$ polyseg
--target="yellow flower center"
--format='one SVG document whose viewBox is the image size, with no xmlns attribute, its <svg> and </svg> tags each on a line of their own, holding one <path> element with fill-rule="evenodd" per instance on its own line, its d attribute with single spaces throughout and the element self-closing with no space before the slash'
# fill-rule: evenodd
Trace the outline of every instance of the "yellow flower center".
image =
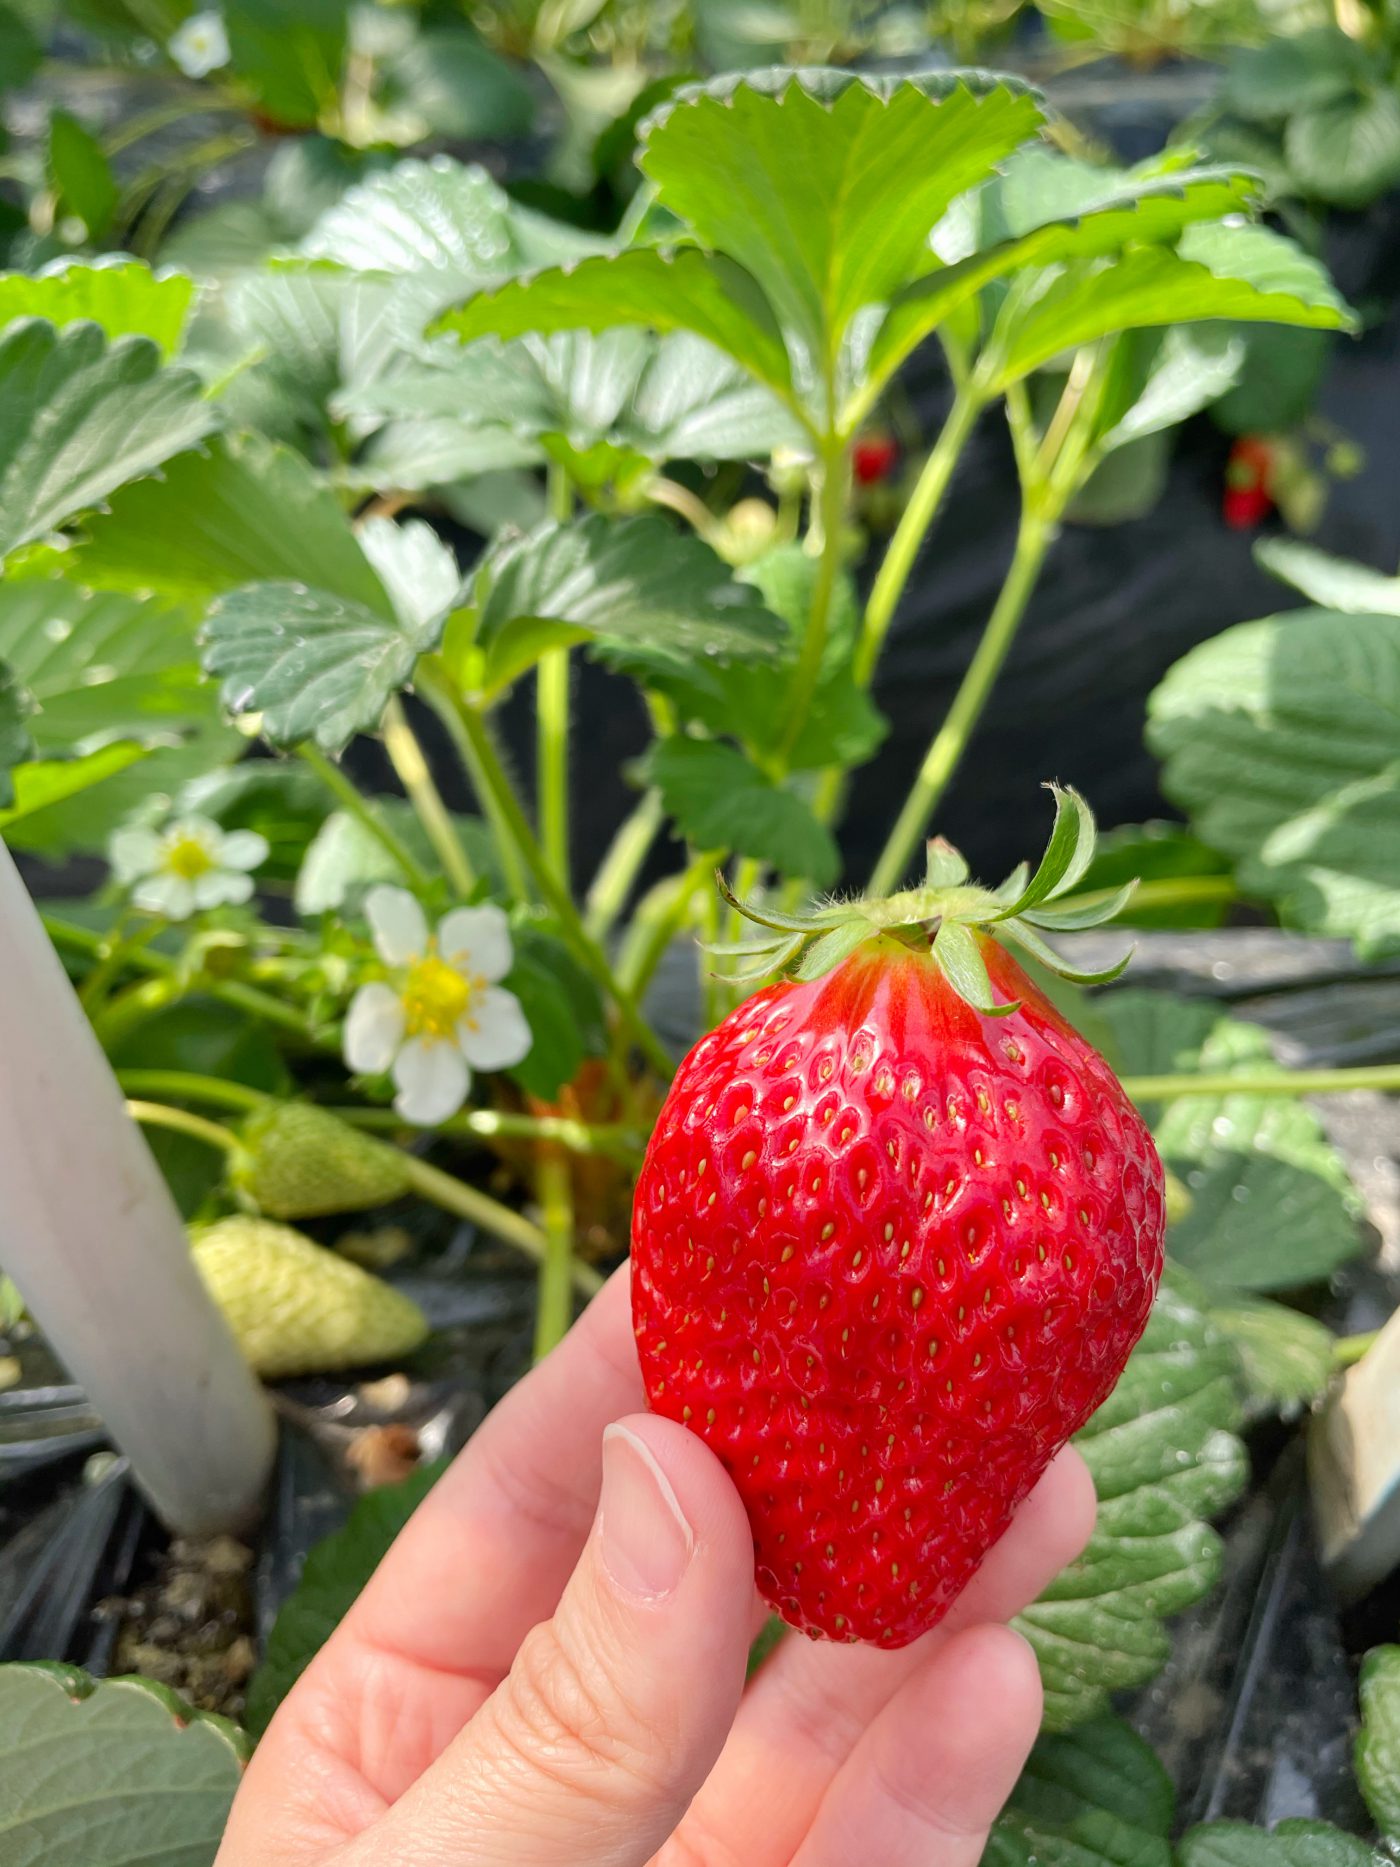
<svg viewBox="0 0 1400 1867">
<path fill-rule="evenodd" d="M 168 844 L 162 856 L 162 866 L 170 873 L 191 882 L 216 867 L 214 858 L 206 844 L 195 836 L 180 836 Z"/>
<path fill-rule="evenodd" d="M 437 1040 L 453 1038 L 457 1024 L 466 1012 L 473 994 L 473 982 L 435 953 L 429 953 L 410 963 L 401 996 L 405 1015 L 405 1029 L 408 1036 Z"/>
</svg>

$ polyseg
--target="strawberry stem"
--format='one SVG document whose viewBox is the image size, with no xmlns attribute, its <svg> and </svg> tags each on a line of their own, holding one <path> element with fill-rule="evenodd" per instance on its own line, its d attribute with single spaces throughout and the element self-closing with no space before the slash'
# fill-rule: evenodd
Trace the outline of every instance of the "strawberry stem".
<svg viewBox="0 0 1400 1867">
<path fill-rule="evenodd" d="M 398 836 L 385 822 L 379 809 L 364 797 L 338 764 L 308 740 L 296 747 L 296 754 L 317 777 L 347 813 L 362 825 L 387 852 L 397 865 L 411 888 L 421 891 L 428 884 L 427 874 Z"/>
<path fill-rule="evenodd" d="M 536 1182 L 546 1244 L 539 1272 L 533 1360 L 541 1361 L 566 1335 L 573 1321 L 574 1219 L 572 1188 L 566 1160 L 555 1151 L 545 1149 L 537 1159 Z"/>
<path fill-rule="evenodd" d="M 1126 1092 L 1138 1104 L 1191 1096 L 1268 1095 L 1291 1096 L 1344 1093 L 1359 1090 L 1400 1092 L 1400 1064 L 1347 1068 L 1228 1074 L 1178 1074 L 1154 1076 L 1125 1076 L 1120 1079 Z"/>
<path fill-rule="evenodd" d="M 224 1153 L 232 1153 L 239 1145 L 237 1136 L 228 1128 L 186 1110 L 140 1100 L 128 1100 L 125 1106 L 129 1116 L 144 1127 L 154 1127 L 188 1135 Z"/>
<path fill-rule="evenodd" d="M 383 742 L 393 768 L 445 873 L 457 894 L 465 899 L 471 895 L 476 879 L 469 857 L 434 780 L 420 742 L 408 720 L 400 701 L 395 697 L 386 708 L 381 729 Z"/>
</svg>

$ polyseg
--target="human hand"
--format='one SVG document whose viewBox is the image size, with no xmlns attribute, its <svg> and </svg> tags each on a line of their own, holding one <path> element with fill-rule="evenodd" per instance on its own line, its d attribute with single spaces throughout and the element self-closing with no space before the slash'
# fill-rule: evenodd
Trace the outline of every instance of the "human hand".
<svg viewBox="0 0 1400 1867">
<path fill-rule="evenodd" d="M 751 1534 L 738 1496 L 714 1454 L 684 1427 L 646 1413 L 630 1328 L 626 1269 L 612 1279 L 562 1345 L 497 1408 L 415 1514 L 353 1608 L 279 1710 L 238 1792 L 216 1867 L 832 1867 L 976 1867 L 989 1826 L 1014 1783 L 1037 1730 L 1042 1699 L 1032 1652 L 1003 1622 L 1033 1598 L 1088 1539 L 1095 1506 L 1087 1470 L 1071 1448 L 1054 1461 L 941 1627 L 899 1652 L 786 1639 L 745 1688 L 746 1651 L 766 1612 L 754 1591 Z"/>
</svg>

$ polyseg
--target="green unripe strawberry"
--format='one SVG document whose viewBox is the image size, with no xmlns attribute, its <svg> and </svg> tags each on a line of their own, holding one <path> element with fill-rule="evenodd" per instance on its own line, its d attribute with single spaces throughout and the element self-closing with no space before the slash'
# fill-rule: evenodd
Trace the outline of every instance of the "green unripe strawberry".
<svg viewBox="0 0 1400 1867">
<path fill-rule="evenodd" d="M 192 1237 L 192 1254 L 203 1281 L 230 1324 L 242 1350 L 255 1371 L 266 1378 L 339 1370 L 398 1358 L 420 1345 L 429 1329 L 419 1307 L 389 1285 L 284 1225 L 239 1215 L 217 1223 Z"/>
<path fill-rule="evenodd" d="M 365 1209 L 387 1203 L 408 1191 L 409 1178 L 404 1156 L 396 1149 L 363 1134 L 331 1113 L 306 1103 L 271 1102 L 245 1120 L 241 1132 L 242 1147 L 230 1163 L 229 1183 L 250 1204 L 268 1217 L 292 1220 Z"/>
</svg>

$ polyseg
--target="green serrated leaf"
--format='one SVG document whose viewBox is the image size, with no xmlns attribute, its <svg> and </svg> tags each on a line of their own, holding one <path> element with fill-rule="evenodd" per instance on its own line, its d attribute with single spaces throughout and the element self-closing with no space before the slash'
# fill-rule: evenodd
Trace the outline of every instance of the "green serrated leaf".
<svg viewBox="0 0 1400 1867">
<path fill-rule="evenodd" d="M 660 790 L 666 809 L 684 836 L 701 848 L 750 856 L 772 865 L 780 874 L 804 878 L 820 888 L 831 885 L 839 872 L 840 856 L 832 837 L 800 796 L 773 783 L 739 751 L 718 741 L 675 737 L 658 742 L 647 759 L 647 777 Z"/>
<path fill-rule="evenodd" d="M 111 339 L 129 335 L 148 336 L 169 357 L 178 349 L 194 295 L 194 279 L 177 272 L 154 273 L 144 264 L 130 259 L 107 259 L 85 264 L 60 262 L 35 274 L 0 273 L 0 327 L 20 318 L 37 317 L 61 327 L 80 321 L 93 322 Z"/>
<path fill-rule="evenodd" d="M 1215 1300 L 1236 1301 L 1239 1293 L 1286 1289 L 1323 1277 L 1362 1248 L 1357 1222 L 1362 1207 L 1343 1164 L 1308 1105 L 1288 1096 L 1180 1097 L 1149 1114 L 1160 1151 L 1191 1193 L 1191 1210 L 1171 1229 L 1170 1255 L 1214 1293 Z M 1127 1074 L 1268 1073 L 1276 1069 L 1265 1033 L 1256 1026 L 1221 1016 L 1216 1007 L 1163 994 L 1130 991 L 1108 994 L 1097 1007 L 1110 1028 L 1113 1063 Z"/>
<path fill-rule="evenodd" d="M 159 592 L 201 606 L 222 593 L 255 580 L 294 580 L 381 612 L 392 613 L 388 597 L 333 494 L 298 453 L 255 434 L 221 436 L 204 449 L 179 456 L 158 479 L 126 487 L 112 498 L 108 512 L 88 518 L 74 560 L 74 578 L 104 589 Z"/>
<path fill-rule="evenodd" d="M 1071 267 L 1051 279 L 1034 295 L 1009 298 L 990 340 L 989 351 L 995 362 L 986 372 L 989 387 L 998 393 L 1065 352 L 1118 332 L 1214 319 L 1273 322 L 1322 329 L 1347 329 L 1355 323 L 1322 269 L 1288 241 L 1261 228 L 1239 228 L 1213 224 L 1188 228 L 1177 252 L 1163 247 L 1134 248 L 1109 261 Z"/>
<path fill-rule="evenodd" d="M 1364 1841 L 1326 1824 L 1301 1819 L 1280 1822 L 1271 1831 L 1245 1823 L 1225 1821 L 1205 1824 L 1187 1831 L 1178 1842 L 1179 1867 L 1375 1867 L 1375 1853 Z"/>
<path fill-rule="evenodd" d="M 500 426 L 527 438 L 561 437 L 579 451 L 606 444 L 654 461 L 763 458 L 779 445 L 801 443 L 802 429 L 777 398 L 714 346 L 684 331 L 660 338 L 627 326 L 597 334 L 568 330 L 549 336 L 530 335 L 504 344 L 488 338 L 429 368 L 376 380 L 338 399 L 340 408 L 369 413 L 452 417 L 476 427 Z"/>
<path fill-rule="evenodd" d="M 0 809 L 7 809 L 14 804 L 14 786 L 10 775 L 12 768 L 33 756 L 34 744 L 26 723 L 34 703 L 19 683 L 10 666 L 0 660 Z"/>
<path fill-rule="evenodd" d="M 1262 538 L 1254 547 L 1255 560 L 1262 568 L 1294 588 L 1317 606 L 1349 614 L 1383 614 L 1400 616 L 1400 577 L 1389 576 L 1366 565 L 1335 557 L 1295 538 Z"/>
<path fill-rule="evenodd" d="M 1235 385 L 1245 362 L 1246 344 L 1243 334 L 1229 327 L 1195 328 L 1176 326 L 1166 332 L 1136 397 L 1096 444 L 1104 453 L 1112 453 L 1173 428 L 1215 401 Z"/>
<path fill-rule="evenodd" d="M 1033 1867 L 1046 1860 L 1058 1867 L 1172 1867 L 1170 1836 L 1174 1801 L 1173 1785 L 1153 1752 L 1125 1722 L 1105 1716 L 1064 1735 L 1042 1734 L 990 1836 L 982 1867 Z"/>
<path fill-rule="evenodd" d="M 81 757 L 30 761 L 15 768 L 11 775 L 11 803 L 0 811 L 0 832 L 11 845 L 49 854 L 47 841 L 32 834 L 33 820 L 104 784 L 151 755 L 143 745 L 120 741 Z"/>
<path fill-rule="evenodd" d="M 1380 1835 L 1392 1845 L 1400 1838 L 1400 1645 L 1376 1647 L 1365 1656 L 1359 1679 L 1361 1726 L 1355 1744 L 1355 1764 L 1357 1780 Z"/>
<path fill-rule="evenodd" d="M 1243 1447 L 1234 1432 L 1239 1416 L 1229 1346 L 1198 1312 L 1165 1290 L 1115 1391 L 1075 1439 L 1093 1474 L 1100 1501 L 1098 1523 L 1088 1548 L 1016 1622 L 1038 1653 L 1046 1694 L 1046 1724 L 1062 1730 L 1103 1714 L 1113 1691 L 1144 1683 L 1162 1666 L 1170 1644 L 1161 1621 L 1207 1593 L 1220 1571 L 1220 1541 L 1201 1519 L 1223 1508 L 1242 1488 L 1249 1472 Z"/>
<path fill-rule="evenodd" d="M 1315 933 L 1350 936 L 1366 957 L 1400 950 L 1400 765 L 1396 758 L 1396 718 L 1400 708 L 1400 617 L 1300 610 L 1229 629 L 1178 661 L 1149 699 L 1148 742 L 1163 763 L 1163 789 L 1185 810 L 1204 841 L 1236 862 L 1242 889 L 1275 904 L 1284 923 Z"/>
<path fill-rule="evenodd" d="M 598 256 L 511 282 L 495 291 L 484 291 L 437 317 L 428 334 L 450 334 L 467 344 L 488 336 L 507 338 L 533 333 L 582 331 L 601 333 L 622 325 L 637 325 L 659 333 L 688 331 L 714 345 L 790 403 L 792 392 L 792 366 L 772 310 L 752 277 L 726 258 L 685 247 L 671 254 L 653 248 L 636 248 L 606 257 Z"/>
<path fill-rule="evenodd" d="M 596 252 L 604 242 L 516 205 L 484 169 L 441 155 L 428 159 L 408 158 L 352 187 L 325 212 L 301 244 L 304 254 L 357 271 L 398 274 L 437 273 L 457 278 L 464 290 L 471 283 Z"/>
<path fill-rule="evenodd" d="M 440 622 L 411 626 L 329 592 L 286 582 L 249 584 L 216 601 L 204 628 L 204 668 L 220 680 L 223 703 L 232 715 L 259 714 L 262 735 L 273 745 L 286 749 L 311 739 L 327 752 L 338 753 L 355 733 L 375 730 L 390 698 L 410 680 L 419 655 L 436 643 Z"/>
<path fill-rule="evenodd" d="M 986 285 L 1016 272 L 1116 254 L 1132 243 L 1175 240 L 1194 221 L 1238 213 L 1251 199 L 1254 185 L 1249 178 L 1212 171 L 1203 176 L 1169 175 L 1133 184 L 1125 194 L 1095 200 L 1091 207 L 1066 219 L 1039 226 L 981 251 L 971 251 L 926 275 L 896 295 L 872 346 L 865 389 L 856 400 L 857 412 L 868 408 L 881 387 L 918 344 Z"/>
<path fill-rule="evenodd" d="M 607 1054 L 606 1024 L 596 984 L 583 973 L 562 941 L 541 929 L 522 924 L 514 929 L 514 963 L 505 983 L 521 1002 L 533 1039 L 528 1057 L 507 1073 L 528 1094 L 550 1102 L 575 1078 L 586 1057 Z"/>
<path fill-rule="evenodd" d="M 39 752 L 50 755 L 88 752 L 118 739 L 164 745 L 217 720 L 217 710 L 200 676 L 193 615 L 163 600 L 86 591 L 58 577 L 0 582 L 0 654 L 38 703 L 30 727 Z"/>
<path fill-rule="evenodd" d="M 35 319 L 18 322 L 0 340 L 0 559 L 25 542 L 38 539 L 131 480 L 197 443 L 213 423 L 197 377 L 182 369 L 162 368 L 158 346 L 143 338 L 123 338 L 108 346 L 98 327 L 82 323 L 60 333 L 51 324 Z"/>
<path fill-rule="evenodd" d="M 359 819 L 339 810 L 324 816 L 325 792 L 315 779 L 315 794 L 320 806 L 314 833 L 305 839 L 296 875 L 294 902 L 298 914 L 307 919 L 331 912 L 344 915 L 358 911 L 369 887 L 383 883 L 403 886 L 403 871 L 385 846 Z M 375 809 L 402 845 L 430 872 L 437 859 L 415 810 L 405 799 L 383 797 L 375 800 Z M 453 813 L 452 822 L 476 873 L 496 884 L 500 880 L 498 864 L 489 833 L 480 818 Z M 219 800 L 207 784 L 190 788 L 198 807 L 218 806 Z M 256 813 L 248 818 L 248 826 L 267 833 L 267 826 Z M 244 813 L 226 808 L 232 827 L 241 827 Z M 259 761 L 224 777 L 240 777 L 268 762 Z M 299 769 L 272 765 L 272 772 Z M 270 873 L 270 862 L 261 872 Z"/>
<path fill-rule="evenodd" d="M 162 1867 L 211 1867 L 247 1752 L 240 1734 L 224 1720 L 201 1715 L 165 1688 L 140 1678 L 94 1681 L 75 1670 L 14 1663 L 0 1668 L 0 1784 L 0 1827 L 11 1859 L 33 1867 L 129 1867 L 130 1862 L 160 1860 Z"/>
<path fill-rule="evenodd" d="M 683 89 L 643 127 L 640 166 L 655 184 L 660 203 L 695 230 L 702 245 L 736 259 L 761 286 L 782 323 L 814 359 L 833 358 L 853 317 L 863 306 L 882 303 L 923 266 L 928 233 L 955 197 L 990 174 L 998 161 L 1032 136 L 1044 118 L 1034 95 L 1010 79 L 999 83 L 980 73 L 951 74 L 933 90 L 911 81 L 873 85 L 850 75 L 792 71 Z"/>
<path fill-rule="evenodd" d="M 44 48 L 26 20 L 8 4 L 0 4 L 0 93 L 26 85 L 42 62 Z"/>
<path fill-rule="evenodd" d="M 1273 1301 L 1243 1299 L 1210 1307 L 1210 1320 L 1231 1340 L 1239 1360 L 1246 1404 L 1250 1413 L 1294 1416 L 1315 1404 L 1326 1392 L 1332 1379 L 1334 1339 L 1330 1330 L 1312 1318 Z"/>
<path fill-rule="evenodd" d="M 394 284 L 384 276 L 325 269 L 298 271 L 281 268 L 250 271 L 234 279 L 222 297 L 234 346 L 232 367 L 251 355 L 259 358 L 254 366 L 238 369 L 220 396 L 233 421 L 260 428 L 278 438 L 294 438 L 306 430 L 325 447 L 331 399 L 343 385 L 377 382 L 401 349 Z"/>
<path fill-rule="evenodd" d="M 1379 84 L 1341 94 L 1292 115 L 1284 132 L 1284 152 L 1293 174 L 1305 194 L 1340 208 L 1362 208 L 1400 180 L 1400 100 L 1384 78 Z"/>
<path fill-rule="evenodd" d="M 751 586 L 738 582 L 727 565 L 703 542 L 653 513 L 618 520 L 596 513 L 566 526 L 549 521 L 524 537 L 508 541 L 488 555 L 477 577 L 484 589 L 475 640 L 486 657 L 488 692 L 503 685 L 546 648 L 568 639 L 591 639 L 602 658 L 639 653 L 694 659 L 761 661 L 775 658 L 782 629 Z"/>
<path fill-rule="evenodd" d="M 50 112 L 47 163 L 48 178 L 56 199 L 56 211 L 59 216 L 74 216 L 82 222 L 91 240 L 99 240 L 109 225 L 120 196 L 110 165 L 97 139 L 71 113 L 59 108 Z"/>
<path fill-rule="evenodd" d="M 1229 60 L 1221 98 L 1229 109 L 1252 122 L 1279 124 L 1296 112 L 1332 102 L 1353 92 L 1369 61 L 1363 48 L 1339 28 L 1328 25 L 1299 33 L 1276 36 L 1262 46 L 1237 49 Z"/>
<path fill-rule="evenodd" d="M 228 35 L 233 70 L 266 116 L 290 128 L 312 127 L 323 111 L 334 107 L 348 44 L 348 0 L 301 0 L 290 15 L 281 0 L 224 0 L 222 11 Z"/>
<path fill-rule="evenodd" d="M 356 1503 L 344 1527 L 320 1541 L 308 1555 L 295 1590 L 281 1608 L 268 1637 L 264 1660 L 249 1685 L 246 1716 L 249 1729 L 260 1736 L 280 1703 L 349 1610 L 392 1543 L 444 1469 L 440 1461 L 422 1468 L 400 1483 L 375 1488 Z"/>
</svg>

